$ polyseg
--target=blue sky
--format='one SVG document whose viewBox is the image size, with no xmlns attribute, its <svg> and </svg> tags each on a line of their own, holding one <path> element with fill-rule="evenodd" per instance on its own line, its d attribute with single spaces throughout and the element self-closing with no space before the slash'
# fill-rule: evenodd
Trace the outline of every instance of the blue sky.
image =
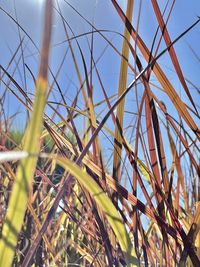
<svg viewBox="0 0 200 267">
<path fill-rule="evenodd" d="M 40 0 L 18 0 L 12 1 L 4 0 L 0 0 L 0 6 L 15 17 L 14 10 L 14 2 L 15 2 L 19 24 L 24 28 L 34 41 L 39 48 L 40 43 L 43 18 L 43 11 L 44 1 Z M 93 0 L 77 0 L 70 1 L 77 10 L 85 17 L 92 22 L 94 20 L 95 26 L 99 29 L 106 29 L 112 31 L 123 32 L 123 26 L 120 19 L 110 1 L 106 0 L 97 1 Z M 189 1 L 182 1 L 178 0 L 175 4 L 170 20 L 168 24 L 168 29 L 172 39 L 173 39 L 196 20 L 200 6 L 199 0 Z M 194 82 L 198 84 L 198 76 L 196 71 L 193 66 L 196 65 L 197 61 L 189 49 L 188 44 L 199 54 L 199 25 L 185 37 L 175 45 L 176 51 L 183 70 L 186 76 L 190 76 Z M 0 10 L 0 23 L 4 26 L 0 28 L 1 43 L 0 41 L 1 57 L 0 62 L 4 67 L 8 63 L 11 57 L 9 49 L 14 51 L 19 43 L 19 39 L 17 26 Z M 141 20 L 140 19 L 139 33 L 150 49 L 157 25 L 157 23 L 150 1 L 142 1 Z M 108 48 L 100 62 L 100 68 L 105 81 L 109 87 L 116 87 L 118 84 L 110 84 L 113 80 L 113 76 L 118 75 L 120 58 L 113 52 L 111 48 Z M 63 0 L 58 0 L 64 16 L 71 26 L 76 35 L 92 30 Z M 52 49 L 52 57 L 51 66 L 55 72 L 59 65 L 68 43 L 57 46 Z M 60 18 L 56 14 L 53 29 L 54 29 L 53 44 L 57 44 L 65 40 L 64 32 Z M 34 63 L 33 57 L 28 56 L 35 49 L 25 36 L 25 44 L 27 40 L 29 51 L 25 48 L 25 60 L 31 63 L 33 69 L 36 75 L 38 66 L 38 61 Z M 106 45 L 105 41 L 96 34 L 94 44 L 94 56 L 97 58 L 101 53 Z M 104 34 L 110 38 L 114 38 L 113 43 L 120 51 L 122 38 L 120 36 L 110 33 L 111 34 Z M 89 52 L 86 42 L 86 38 L 82 37 L 79 41 L 88 61 L 89 59 Z M 138 17 L 138 6 L 139 0 L 136 0 L 135 5 L 133 19 L 133 25 L 136 25 Z M 172 67 L 167 54 L 160 60 L 163 66 Z M 159 1 L 161 11 L 164 7 L 167 1 Z M 127 1 L 118 1 L 124 9 Z M 80 56 L 77 50 L 77 58 Z M 21 32 L 21 37 L 25 34 Z M 39 60 L 36 54 L 36 60 Z M 65 71 L 70 73 L 69 69 Z M 112 70 L 110 69 L 112 63 Z"/>
<path fill-rule="evenodd" d="M 123 33 L 123 25 L 110 0 L 70 0 L 69 2 L 87 19 L 94 24 L 96 28 L 111 31 L 104 34 L 115 46 L 120 52 L 123 39 L 112 31 Z M 44 3 L 40 0 L 0 0 L 0 6 L 14 17 L 18 19 L 19 23 L 39 47 L 41 38 L 43 17 L 43 11 Z M 193 48 L 197 55 L 200 55 L 199 36 L 200 38 L 200 24 L 174 46 L 184 75 L 198 87 L 200 87 L 199 76 L 199 63 L 190 50 L 189 45 Z M 180 34 L 196 20 L 200 6 L 200 1 L 196 0 L 190 1 L 184 1 L 178 0 L 175 4 L 168 25 L 168 30 L 172 40 Z M 18 28 L 12 20 L 0 10 L 0 46 L 0 63 L 6 68 L 10 59 L 19 44 L 19 39 Z M 109 97 L 117 93 L 118 83 L 120 64 L 120 58 L 109 45 L 97 65 L 103 83 Z M 53 28 L 52 50 L 50 67 L 55 75 L 66 51 L 68 46 L 67 42 L 63 43 L 66 39 L 61 20 L 57 13 L 55 12 Z M 58 79 L 59 84 L 66 98 L 67 103 L 70 105 L 79 87 L 78 80 L 74 70 L 72 59 L 69 52 L 68 53 Z M 143 0 L 141 7 L 141 17 L 139 27 L 139 33 L 150 50 L 158 24 L 152 8 L 151 1 Z M 65 18 L 72 28 L 76 36 L 77 35 L 91 31 L 91 27 L 78 15 L 68 6 L 64 0 L 59 0 L 60 7 Z M 24 43 L 24 61 L 31 69 L 35 76 L 37 76 L 39 59 L 39 56 L 35 48 L 28 38 L 20 31 L 21 37 L 25 36 Z M 187 100 L 177 77 L 174 73 L 173 68 L 168 54 L 166 53 L 159 61 L 161 66 L 174 86 L 186 102 Z M 10 116 L 17 110 L 21 113 L 16 119 L 14 126 L 21 128 L 24 124 L 24 113 L 25 109 L 21 106 L 13 95 L 9 92 L 6 99 L 6 105 L 7 115 Z M 108 44 L 98 34 L 94 34 L 94 58 L 96 61 Z M 91 39 L 91 35 L 87 35 L 88 39 L 85 36 L 78 38 L 79 43 L 83 52 L 88 68 L 90 63 L 90 53 L 88 47 L 88 43 Z M 103 99 L 103 95 L 100 88 L 96 75 L 93 75 L 94 97 L 94 104 Z M 14 77 L 24 89 L 25 87 L 25 81 L 23 75 L 23 63 L 20 59 L 19 69 L 15 72 Z M 126 106 L 125 110 L 135 112 L 136 108 L 135 101 L 132 93 L 129 93 L 126 100 Z M 34 88 L 34 83 L 26 68 L 26 78 L 27 90 L 31 98 Z M 83 65 L 81 61 L 80 54 L 74 41 L 72 41 L 74 50 L 81 72 L 84 78 Z M 135 3 L 133 19 L 133 25 L 136 26 L 140 1 L 136 0 Z M 48 100 L 60 101 L 60 97 L 57 92 L 57 89 L 54 85 L 53 93 Z M 125 128 L 134 122 L 134 117 L 128 113 L 125 122 Z M 188 84 L 190 90 L 196 102 L 198 102 L 199 96 L 194 88 Z M 167 1 L 158 1 L 162 12 Z M 83 109 L 84 105 L 81 95 L 77 105 Z M 124 10 L 127 2 L 122 0 L 118 2 Z M 156 94 L 162 99 L 163 93 L 155 88 Z M 112 121 L 108 119 L 108 124 L 111 129 L 115 129 Z M 14 62 L 8 70 L 11 74 L 15 67 Z M 129 69 L 129 83 L 134 77 Z M 163 41 L 159 51 L 166 47 Z M 79 123 L 79 129 L 81 133 L 83 123 Z M 20 58 L 21 53 L 19 50 L 16 59 Z M 96 113 L 100 112 L 103 108 L 97 108 Z M 134 65 L 133 59 L 130 57 L 130 63 Z M 16 8 L 16 15 L 14 9 L 14 1 Z M 141 59 L 145 67 L 146 62 Z M 139 85 L 138 90 L 143 90 Z M 156 80 L 152 75 L 152 81 Z M 2 83 L 0 89 L 4 89 Z M 63 108 L 63 116 L 66 112 Z M 46 112 L 51 112 L 48 108 Z M 138 51 L 139 56 L 142 54 Z M 127 136 L 130 137 L 129 131 Z"/>
</svg>

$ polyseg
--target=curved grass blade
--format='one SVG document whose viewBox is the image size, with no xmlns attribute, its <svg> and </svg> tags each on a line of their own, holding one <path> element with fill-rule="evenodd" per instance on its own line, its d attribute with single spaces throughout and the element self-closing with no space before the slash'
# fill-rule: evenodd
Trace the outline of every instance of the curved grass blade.
<svg viewBox="0 0 200 267">
<path fill-rule="evenodd" d="M 56 160 L 59 165 L 69 171 L 71 175 L 75 176 L 78 180 L 90 193 L 98 205 L 104 213 L 114 232 L 122 250 L 125 255 L 128 266 L 138 266 L 138 262 L 136 256 L 132 243 L 126 229 L 121 217 L 113 204 L 109 198 L 102 190 L 94 180 L 84 171 L 79 167 L 69 160 L 65 158 L 55 157 Z"/>
</svg>

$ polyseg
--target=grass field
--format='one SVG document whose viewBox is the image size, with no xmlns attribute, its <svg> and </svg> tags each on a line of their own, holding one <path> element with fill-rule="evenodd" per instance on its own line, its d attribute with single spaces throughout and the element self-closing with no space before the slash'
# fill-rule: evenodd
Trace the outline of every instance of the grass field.
<svg viewBox="0 0 200 267">
<path fill-rule="evenodd" d="M 154 41 L 150 47 L 140 34 L 139 25 L 143 18 L 141 11 L 142 4 L 137 5 L 137 12 L 133 0 L 125 1 L 127 5 L 124 11 L 117 0 L 111 0 L 109 4 L 115 12 L 116 19 L 123 27 L 122 33 L 117 33 L 110 29 L 99 29 L 67 1 L 63 1 L 66 7 L 73 11 L 80 20 L 89 25 L 90 31 L 81 35 L 73 31 L 59 1 L 46 0 L 43 15 L 43 34 L 36 74 L 34 68 L 26 62 L 25 54 L 28 42 L 34 47 L 34 42 L 16 18 L 0 6 L 0 16 L 6 16 L 18 29 L 18 41 L 16 41 L 16 51 L 11 51 L 9 65 L 0 65 L 1 88 L 0 95 L 0 189 L 0 267 L 19 266 L 178 266 L 200 266 L 200 168 L 199 163 L 200 147 L 199 112 L 200 88 L 190 77 L 198 76 L 198 71 L 191 71 L 183 74 L 181 62 L 174 47 L 199 26 L 199 17 L 194 18 L 193 22 L 172 38 L 168 31 L 168 24 L 174 4 L 167 0 L 164 12 L 159 7 L 159 1 L 153 0 L 149 2 L 156 21 L 157 30 L 154 35 Z M 66 55 L 62 50 L 61 55 L 62 61 L 56 73 L 51 57 L 53 49 L 52 38 L 56 15 L 59 19 L 65 36 Z M 71 80 L 76 85 L 65 92 L 65 86 L 60 84 L 59 75 L 67 73 L 63 63 L 68 60 L 73 73 Z M 119 69 L 110 87 L 114 87 L 113 92 L 106 83 L 106 70 L 109 65 L 112 70 L 112 52 L 117 57 Z M 9 104 L 23 109 L 23 115 L 16 111 L 11 116 L 7 114 L 9 96 L 12 100 Z M 196 59 L 193 69 L 198 70 L 199 66 L 198 51 L 194 51 L 189 45 L 188 52 Z M 171 72 L 161 63 L 164 56 L 170 64 Z M 100 47 L 95 38 L 103 39 L 105 47 Z M 25 88 L 34 83 L 34 91 L 31 93 Z M 15 121 L 23 121 L 22 127 L 16 127 Z M 133 16 L 137 17 L 137 24 L 133 23 Z M 82 39 L 86 40 L 87 46 L 83 46 Z M 94 52 L 99 49 L 99 59 Z"/>
</svg>

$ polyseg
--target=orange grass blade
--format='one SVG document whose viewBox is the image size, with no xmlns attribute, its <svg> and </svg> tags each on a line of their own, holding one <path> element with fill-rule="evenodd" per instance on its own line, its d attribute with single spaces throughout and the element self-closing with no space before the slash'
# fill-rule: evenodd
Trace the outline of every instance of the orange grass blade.
<svg viewBox="0 0 200 267">
<path fill-rule="evenodd" d="M 157 57 L 152 59 L 153 63 L 152 65 L 154 74 L 155 74 L 158 80 L 169 97 L 179 113 L 198 138 L 200 139 L 200 131 L 195 122 L 188 111 L 185 105 L 182 101 L 170 82 L 156 61 Z M 150 56 L 150 52 L 145 44 L 141 38 L 136 32 L 129 21 L 128 20 L 120 7 L 115 0 L 112 0 L 112 2 L 122 20 L 126 25 L 130 33 L 134 40 L 138 39 L 137 40 L 137 44 L 139 48 L 147 62 L 149 61 Z M 200 17 L 198 20 L 182 34 L 177 38 L 180 39 L 180 38 L 200 21 Z M 174 42 L 172 42 L 168 48 L 167 51 L 172 46 Z"/>
<path fill-rule="evenodd" d="M 173 64 L 178 76 L 181 83 L 187 95 L 196 111 L 198 113 L 194 102 L 188 88 L 182 72 L 174 47 L 173 46 L 169 49 L 169 53 Z M 156 15 L 159 25 L 160 28 L 167 46 L 169 46 L 171 43 L 171 39 L 161 13 L 157 0 L 153 0 L 151 1 Z"/>
</svg>

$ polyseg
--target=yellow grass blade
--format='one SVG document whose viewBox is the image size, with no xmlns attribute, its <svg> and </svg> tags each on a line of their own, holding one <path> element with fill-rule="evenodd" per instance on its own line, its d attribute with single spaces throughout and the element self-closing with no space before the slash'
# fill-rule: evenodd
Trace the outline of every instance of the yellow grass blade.
<svg viewBox="0 0 200 267">
<path fill-rule="evenodd" d="M 29 156 L 21 161 L 16 174 L 16 178 L 13 186 L 8 208 L 3 228 L 1 241 L 0 242 L 0 266 L 11 266 L 12 260 L 15 252 L 15 248 L 17 243 L 18 234 L 20 231 L 22 226 L 28 199 L 28 196 L 31 189 L 32 180 L 34 173 L 35 168 L 37 161 L 37 157 L 33 156 Z M 27 130 L 27 136 L 24 147 L 24 150 L 32 154 L 35 154 L 39 152 L 39 138 L 41 129 L 42 121 L 42 117 L 46 99 L 44 94 L 47 83 L 43 79 L 39 79 L 36 88 L 36 92 L 35 107 L 39 107 L 34 109 L 32 116 L 32 119 L 29 126 Z"/>
<path fill-rule="evenodd" d="M 169 140 L 170 144 L 171 152 L 172 150 L 172 155 L 174 155 L 174 161 L 177 171 L 180 181 L 181 186 L 182 188 L 184 201 L 186 212 L 188 212 L 189 208 L 188 199 L 188 195 L 185 186 L 184 177 L 182 171 L 180 159 L 178 155 L 178 153 L 172 137 L 170 133 L 169 129 L 167 129 L 168 133 Z"/>
<path fill-rule="evenodd" d="M 153 175 L 148 168 L 138 156 L 135 160 L 136 160 L 138 167 L 143 176 L 150 185 L 150 176 L 153 177 Z M 54 132 L 54 133 L 61 143 L 63 143 L 70 151 L 75 156 L 72 144 L 67 140 L 58 132 Z M 124 141 L 126 145 L 126 146 L 130 152 L 130 153 L 134 155 L 134 153 L 131 147 L 131 146 L 125 138 L 124 137 Z M 109 134 L 113 137 L 114 137 L 114 132 L 111 130 L 105 125 L 104 125 L 103 129 Z M 47 130 L 44 130 L 42 134 L 42 138 L 43 138 L 49 135 Z M 87 162 L 86 166 L 88 163 L 90 161 L 87 155 L 86 155 L 83 160 L 84 163 Z M 60 121 L 59 126 L 63 126 L 63 122 L 61 122 Z M 53 125 L 52 130 L 55 128 Z M 83 115 L 87 116 L 89 115 L 85 114 Z"/>
<path fill-rule="evenodd" d="M 65 158 L 55 157 L 56 160 L 59 165 L 69 171 L 72 175 L 76 177 L 81 184 L 89 191 L 98 205 L 104 213 L 114 232 L 122 250 L 126 257 L 127 262 L 128 266 L 138 266 L 138 262 L 136 256 L 132 243 L 126 229 L 121 217 L 118 212 L 109 198 L 102 190 L 94 180 L 84 171 L 79 167 L 69 160 Z"/>
<path fill-rule="evenodd" d="M 37 156 L 30 156 L 22 159 L 17 169 L 16 178 L 14 182 L 4 223 L 0 243 L 0 266 L 4 266 L 8 267 L 11 266 L 15 252 L 15 248 L 17 244 L 18 236 L 22 226 L 30 192 L 32 187 L 32 181 L 37 161 Z M 26 131 L 23 149 L 25 151 L 32 155 L 38 154 L 40 149 L 39 142 L 43 119 L 43 115 L 46 102 L 47 86 L 47 72 L 49 49 L 51 34 L 52 8 L 53 2 L 52 0 L 46 2 L 45 31 L 42 50 L 41 57 L 40 71 L 36 86 L 36 93 L 32 116 L 30 122 Z"/>
<path fill-rule="evenodd" d="M 120 179 L 120 167 L 121 161 L 122 143 L 122 139 L 121 134 L 122 136 L 123 123 L 124 109 L 125 99 L 124 97 L 117 107 L 115 130 L 114 150 L 113 159 L 113 178 L 119 181 Z M 118 97 L 119 97 L 123 94 L 126 89 L 127 85 L 127 81 L 128 63 L 125 59 L 125 57 L 128 61 L 129 53 L 129 46 L 127 42 L 127 41 L 130 42 L 130 34 L 125 26 L 124 34 L 124 38 L 122 50 L 122 55 L 121 62 L 120 73 L 118 89 Z M 134 0 L 128 0 L 127 4 L 127 8 L 126 15 L 130 22 L 132 20 L 132 16 Z"/>
</svg>

